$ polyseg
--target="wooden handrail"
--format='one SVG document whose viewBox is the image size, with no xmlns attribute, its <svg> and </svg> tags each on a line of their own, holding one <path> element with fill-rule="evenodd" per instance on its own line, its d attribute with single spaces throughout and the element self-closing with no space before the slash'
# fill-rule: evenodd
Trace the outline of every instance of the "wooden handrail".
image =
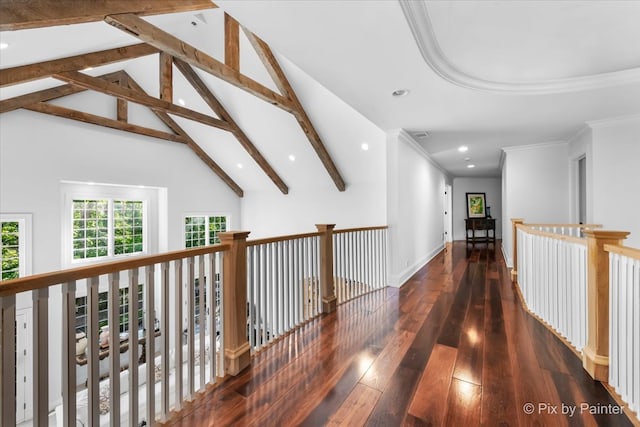
<svg viewBox="0 0 640 427">
<path fill-rule="evenodd" d="M 0 297 L 17 294 L 17 293 L 40 289 L 66 282 L 88 278 L 115 272 L 128 270 L 134 268 L 171 261 L 209 253 L 213 253 L 225 251 L 229 249 L 231 245 L 225 244 L 218 244 L 204 247 L 169 252 L 161 254 L 131 257 L 123 260 L 90 265 L 47 273 L 38 274 L 0 282 Z"/>
<path fill-rule="evenodd" d="M 318 237 L 323 234 L 319 232 L 311 232 L 313 233 L 308 233 L 289 235 L 258 239 L 247 241 L 247 246 L 255 246 L 265 244 L 280 242 L 284 241 L 300 239 L 312 237 Z"/>
<path fill-rule="evenodd" d="M 542 231 L 533 229 L 530 224 L 517 224 L 515 228 L 521 229 L 526 232 L 530 234 L 553 238 L 554 239 L 566 241 L 583 245 L 586 245 L 587 243 L 586 239 L 578 237 Z"/>
<path fill-rule="evenodd" d="M 629 247 L 620 245 L 606 244 L 604 246 L 604 250 L 611 253 L 614 253 L 639 260 L 640 260 L 640 249 L 634 248 Z"/>
<path fill-rule="evenodd" d="M 370 226 L 372 227 L 368 227 L 354 228 L 344 229 L 334 230 L 333 233 L 334 234 L 353 232 L 366 231 L 375 230 L 379 230 L 388 229 L 388 226 Z"/>
</svg>

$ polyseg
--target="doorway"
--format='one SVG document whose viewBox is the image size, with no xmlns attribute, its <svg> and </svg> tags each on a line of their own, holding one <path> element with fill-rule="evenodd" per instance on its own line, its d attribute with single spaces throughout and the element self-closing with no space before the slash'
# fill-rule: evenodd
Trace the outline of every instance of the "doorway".
<svg viewBox="0 0 640 427">
<path fill-rule="evenodd" d="M 578 220 L 579 224 L 587 224 L 587 204 L 586 200 L 587 196 L 587 186 L 586 159 L 584 156 L 578 159 L 578 216 Z"/>
</svg>

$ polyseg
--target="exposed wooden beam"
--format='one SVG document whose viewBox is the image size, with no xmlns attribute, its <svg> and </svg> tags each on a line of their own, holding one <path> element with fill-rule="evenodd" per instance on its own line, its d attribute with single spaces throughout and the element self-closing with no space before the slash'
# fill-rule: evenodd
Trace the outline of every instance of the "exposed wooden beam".
<svg viewBox="0 0 640 427">
<path fill-rule="evenodd" d="M 209 73 L 270 103 L 292 113 L 296 111 L 290 100 L 228 66 L 203 52 L 155 26 L 132 14 L 124 14 L 105 17 L 106 22 L 131 34 L 167 53 Z"/>
<path fill-rule="evenodd" d="M 180 127 L 169 115 L 162 111 L 152 110 L 160 120 L 177 134 L 182 136 L 185 139 L 186 143 L 203 162 L 235 192 L 238 197 L 243 197 L 243 190 L 193 139 L 189 136 L 187 132 Z M 132 78 L 129 75 L 127 81 L 131 89 L 142 94 L 146 95 L 146 93 L 142 87 Z M 126 75 L 127 73 L 123 71 L 122 73 Z"/>
<path fill-rule="evenodd" d="M 85 91 L 87 90 L 86 88 L 72 85 L 71 84 L 67 84 L 15 97 L 0 101 L 0 113 L 4 113 L 30 105 L 39 102 L 47 101 L 69 95 Z M 112 73 L 109 73 L 99 77 L 99 78 L 109 82 L 116 82 L 120 77 L 120 72 L 116 72 Z"/>
<path fill-rule="evenodd" d="M 7 86 L 39 79 L 49 77 L 54 74 L 69 71 L 77 71 L 82 70 L 88 67 L 95 67 L 121 61 L 159 53 L 155 47 L 143 43 L 138 44 L 74 56 L 9 68 L 0 70 L 0 87 Z"/>
<path fill-rule="evenodd" d="M 101 21 L 108 15 L 124 13 L 133 13 L 141 15 L 152 15 L 208 9 L 216 7 L 210 0 L 104 0 L 97 1 L 77 0 L 1 0 L 0 5 L 0 31 L 6 31 Z"/>
<path fill-rule="evenodd" d="M 128 100 L 151 108 L 157 110 L 172 114 L 225 130 L 230 131 L 231 127 L 225 122 L 219 119 L 155 98 L 109 82 L 74 71 L 56 74 L 53 77 L 70 83 L 79 86 Z"/>
<path fill-rule="evenodd" d="M 173 60 L 172 56 L 162 51 L 159 56 L 160 99 L 164 100 L 168 102 L 173 103 Z"/>
<path fill-rule="evenodd" d="M 225 37 L 225 64 L 235 70 L 240 72 L 240 59 L 239 36 L 239 24 L 235 19 L 226 13 L 224 15 Z"/>
<path fill-rule="evenodd" d="M 187 143 L 186 139 L 182 136 L 136 125 L 91 114 L 48 103 L 41 102 L 24 107 L 25 109 L 64 118 L 119 130 L 157 138 L 173 142 Z"/>
<path fill-rule="evenodd" d="M 249 31 L 243 28 L 243 30 L 280 91 L 291 100 L 295 108 L 294 114 L 298 122 L 336 186 L 341 191 L 345 191 L 346 186 L 344 181 L 311 121 L 306 113 L 295 92 L 269 46 L 263 41 Z"/>
<path fill-rule="evenodd" d="M 230 125 L 232 129 L 231 131 L 246 151 L 280 190 L 284 194 L 288 194 L 288 187 L 248 137 L 236 123 L 228 112 L 211 91 L 206 84 L 189 64 L 180 60 L 176 59 L 175 64 L 178 69 L 210 107 L 219 117 Z"/>
<path fill-rule="evenodd" d="M 116 99 L 117 106 L 117 120 L 123 122 L 128 122 L 128 101 L 124 99 L 118 98 Z M 122 76 L 119 80 L 119 85 L 123 87 L 128 87 L 127 82 L 128 76 Z"/>
</svg>

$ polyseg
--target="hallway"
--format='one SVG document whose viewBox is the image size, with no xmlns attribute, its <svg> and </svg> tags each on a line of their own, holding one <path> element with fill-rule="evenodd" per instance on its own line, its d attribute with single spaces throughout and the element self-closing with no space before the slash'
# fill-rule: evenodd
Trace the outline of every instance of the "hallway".
<svg viewBox="0 0 640 427">
<path fill-rule="evenodd" d="M 466 251 L 464 243 L 455 242 L 451 252 L 440 254 L 399 289 L 387 288 L 343 304 L 333 314 L 311 321 L 257 355 L 249 368 L 237 377 L 229 379 L 185 411 L 184 418 L 171 420 L 179 426 L 241 425 L 272 426 L 295 425 L 363 425 L 396 426 L 402 425 L 489 426 L 580 426 L 631 426 L 625 414 L 607 415 L 621 410 L 600 383 L 590 379 L 577 356 L 521 307 L 499 250 L 487 250 L 484 245 L 473 251 Z"/>
</svg>

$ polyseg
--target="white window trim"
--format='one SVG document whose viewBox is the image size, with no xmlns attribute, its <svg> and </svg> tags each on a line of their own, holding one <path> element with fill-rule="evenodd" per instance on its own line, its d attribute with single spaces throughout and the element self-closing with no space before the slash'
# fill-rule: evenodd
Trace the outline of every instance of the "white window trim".
<svg viewBox="0 0 640 427">
<path fill-rule="evenodd" d="M 0 215 L 0 222 L 19 222 L 19 243 L 18 247 L 19 255 L 19 277 L 27 276 L 32 274 L 32 214 L 28 213 L 4 213 Z"/>
<path fill-rule="evenodd" d="M 157 189 L 133 186 L 70 182 L 62 182 L 63 211 L 61 216 L 62 246 L 62 266 L 67 268 L 82 265 L 93 264 L 149 254 L 157 252 L 157 238 L 154 230 L 158 229 L 158 213 L 154 211 L 157 204 Z M 131 254 L 111 255 L 97 258 L 73 259 L 73 200 L 105 200 L 143 201 L 143 217 L 144 221 L 143 232 L 143 251 Z M 109 244 L 110 251 L 113 244 L 111 240 Z M 112 215 L 110 211 L 110 225 L 112 220 Z"/>
</svg>

